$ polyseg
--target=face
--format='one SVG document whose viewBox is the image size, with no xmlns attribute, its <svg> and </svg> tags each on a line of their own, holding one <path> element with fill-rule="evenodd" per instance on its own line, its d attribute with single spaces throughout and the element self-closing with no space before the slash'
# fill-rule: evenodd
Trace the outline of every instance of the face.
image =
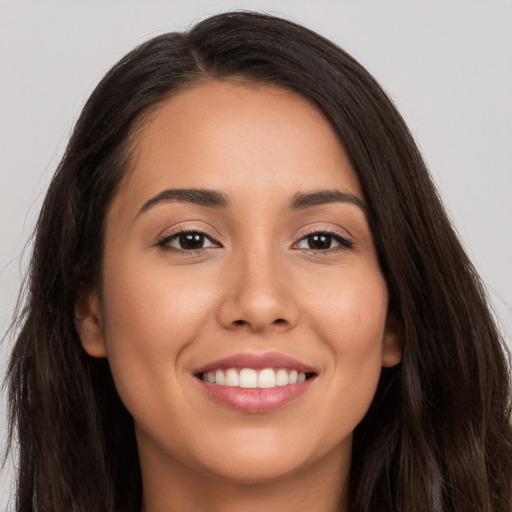
<svg viewBox="0 0 512 512">
<path fill-rule="evenodd" d="M 380 270 L 359 182 L 343 148 L 326 118 L 316 107 L 295 92 L 271 86 L 210 82 L 176 93 L 148 117 L 138 135 L 133 167 L 122 183 L 107 215 L 101 298 L 93 293 L 77 302 L 78 326 L 85 350 L 94 357 L 108 357 L 118 393 L 134 419 L 142 467 L 184 471 L 246 482 L 277 478 L 326 463 L 349 464 L 353 430 L 366 413 L 374 395 L 382 367 L 394 365 L 400 359 L 396 329 L 387 314 L 388 299 L 386 283 Z"/>
</svg>

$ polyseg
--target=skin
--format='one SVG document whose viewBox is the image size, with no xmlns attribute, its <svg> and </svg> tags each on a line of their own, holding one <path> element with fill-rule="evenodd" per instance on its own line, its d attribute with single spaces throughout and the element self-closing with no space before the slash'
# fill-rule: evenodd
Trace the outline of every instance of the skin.
<svg viewBox="0 0 512 512">
<path fill-rule="evenodd" d="M 400 361 L 399 329 L 388 313 L 388 295 L 364 209 L 350 202 L 335 202 L 291 210 L 288 204 L 297 193 L 338 190 L 364 200 L 357 177 L 337 136 L 322 112 L 297 93 L 274 86 L 212 81 L 175 93 L 148 116 L 138 133 L 134 161 L 110 207 L 106 221 L 105 250 L 101 298 L 94 292 L 82 295 L 77 304 L 78 327 L 85 350 L 93 357 L 108 357 L 118 392 L 134 419 L 142 471 L 144 512 L 199 511 L 345 511 L 346 484 L 349 473 L 353 430 L 363 418 L 374 396 L 382 366 L 392 366 Z M 312 366 L 318 374 L 305 393 L 285 406 L 271 412 L 250 413 L 219 404 L 204 392 L 192 370 L 217 359 L 242 352 L 258 353 L 278 351 Z M 159 201 L 140 213 L 143 204 L 169 188 L 199 188 L 220 191 L 229 198 L 230 207 L 222 208 L 172 201 Z M 165 248 L 158 241 L 181 228 L 208 234 L 204 248 L 193 251 L 180 250 L 176 238 Z M 339 245 L 335 238 L 326 250 L 314 250 L 306 237 L 313 232 L 333 232 L 352 243 L 350 249 Z"/>
</svg>

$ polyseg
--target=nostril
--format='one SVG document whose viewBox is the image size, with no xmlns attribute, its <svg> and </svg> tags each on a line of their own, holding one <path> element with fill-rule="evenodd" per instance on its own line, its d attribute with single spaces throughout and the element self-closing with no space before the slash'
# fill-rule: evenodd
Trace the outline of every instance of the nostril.
<svg viewBox="0 0 512 512">
<path fill-rule="evenodd" d="M 286 329 L 294 323 L 285 317 L 280 317 L 263 314 L 255 314 L 251 315 L 247 315 L 247 319 L 244 315 L 237 315 L 236 319 L 230 320 L 224 324 L 227 328 L 239 330 L 237 329 L 247 328 L 251 330 L 260 331 L 269 328 Z"/>
</svg>

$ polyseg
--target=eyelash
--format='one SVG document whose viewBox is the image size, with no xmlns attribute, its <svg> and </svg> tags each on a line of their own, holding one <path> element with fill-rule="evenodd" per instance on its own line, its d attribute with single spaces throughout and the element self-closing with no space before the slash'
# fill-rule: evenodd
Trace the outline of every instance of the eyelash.
<svg viewBox="0 0 512 512">
<path fill-rule="evenodd" d="M 335 230 L 329 229 L 315 229 L 303 235 L 294 245 L 294 246 L 301 242 L 309 237 L 316 235 L 326 235 L 330 237 L 339 244 L 337 247 L 332 247 L 325 249 L 304 249 L 314 254 L 324 254 L 348 250 L 354 248 L 354 243 L 339 232 Z"/>
<path fill-rule="evenodd" d="M 177 247 L 173 247 L 168 244 L 172 241 L 180 238 L 178 237 L 189 235 L 199 235 L 210 241 L 213 244 L 222 247 L 222 245 L 218 242 L 211 236 L 199 229 L 187 228 L 189 229 L 182 229 L 166 235 L 158 241 L 156 245 L 161 248 L 165 250 L 171 250 L 183 253 L 184 254 L 197 254 L 206 249 L 209 249 L 209 247 L 203 247 L 196 249 L 185 249 Z"/>
<path fill-rule="evenodd" d="M 195 249 L 187 249 L 169 246 L 169 243 L 174 240 L 178 240 L 180 236 L 193 235 L 199 235 L 210 241 L 214 245 L 218 247 L 222 247 L 222 245 L 209 235 L 200 229 L 182 229 L 166 235 L 157 241 L 156 245 L 165 250 L 171 250 L 179 252 L 183 254 L 196 254 L 213 247 L 203 247 Z M 340 233 L 334 230 L 324 229 L 322 230 L 314 230 L 303 235 L 294 245 L 295 246 L 309 237 L 316 235 L 326 235 L 331 238 L 340 245 L 336 247 L 330 247 L 326 249 L 302 249 L 314 254 L 325 254 L 352 249 L 354 246 L 353 242 L 349 240 Z M 298 248 L 294 250 L 302 250 Z"/>
</svg>

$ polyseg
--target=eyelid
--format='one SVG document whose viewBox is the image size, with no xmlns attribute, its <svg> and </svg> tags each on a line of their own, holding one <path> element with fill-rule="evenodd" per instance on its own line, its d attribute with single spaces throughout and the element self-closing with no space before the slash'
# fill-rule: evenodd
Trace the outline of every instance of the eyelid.
<svg viewBox="0 0 512 512">
<path fill-rule="evenodd" d="M 202 235 L 206 238 L 213 244 L 218 247 L 223 247 L 221 243 L 217 239 L 211 232 L 203 227 L 200 227 L 195 224 L 179 224 L 179 225 L 164 231 L 163 234 L 159 235 L 155 244 L 157 246 L 163 248 L 175 249 L 177 251 L 185 253 L 191 253 L 207 249 L 211 249 L 213 247 L 208 247 L 192 250 L 186 250 L 171 246 L 167 244 L 172 238 L 184 233 L 197 233 Z"/>
<path fill-rule="evenodd" d="M 317 253 L 333 252 L 337 250 L 346 250 L 353 249 L 355 244 L 351 237 L 347 236 L 346 231 L 332 227 L 320 226 L 315 226 L 310 228 L 305 232 L 301 233 L 292 246 L 293 249 L 300 242 L 309 236 L 316 234 L 328 234 L 337 238 L 340 246 L 323 250 L 307 249 L 295 249 L 298 250 L 302 250 Z"/>
<path fill-rule="evenodd" d="M 338 250 L 348 250 L 353 248 L 355 244 L 351 237 L 346 235 L 348 233 L 340 228 L 336 228 L 329 226 L 320 226 L 316 225 L 310 227 L 305 231 L 297 235 L 292 245 L 292 249 L 316 253 L 334 252 Z M 169 241 L 180 234 L 191 233 L 197 233 L 202 235 L 218 248 L 224 247 L 218 240 L 216 236 L 212 235 L 210 231 L 203 226 L 199 226 L 194 223 L 192 224 L 180 224 L 164 231 L 164 234 L 159 235 L 155 245 L 162 248 L 169 248 L 184 253 L 191 253 L 204 251 L 216 247 L 205 247 L 197 249 L 182 249 L 168 245 Z M 297 247 L 300 242 L 309 236 L 316 234 L 327 234 L 334 237 L 339 245 L 335 247 L 322 250 L 318 249 L 301 249 Z"/>
</svg>

